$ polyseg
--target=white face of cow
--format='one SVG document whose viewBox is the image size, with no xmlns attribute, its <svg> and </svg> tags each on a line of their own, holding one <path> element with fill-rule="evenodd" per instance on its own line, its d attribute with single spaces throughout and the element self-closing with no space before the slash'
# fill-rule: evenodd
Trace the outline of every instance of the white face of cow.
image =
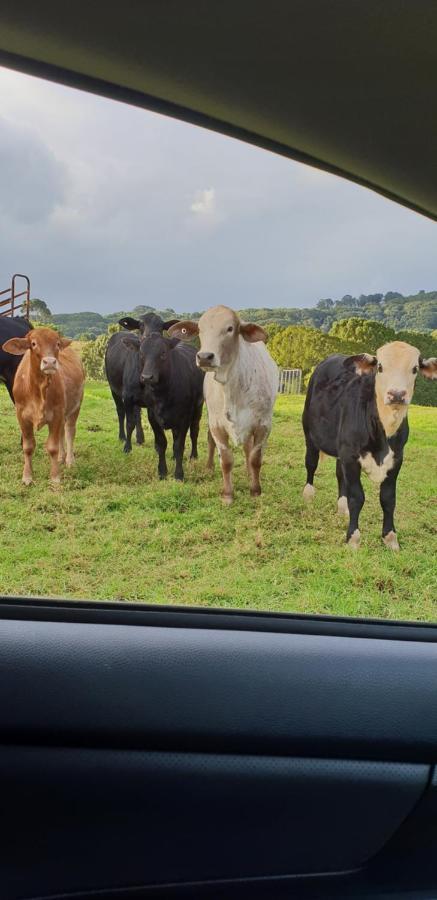
<svg viewBox="0 0 437 900">
<path fill-rule="evenodd" d="M 433 358 L 427 360 L 423 360 L 418 349 L 405 342 L 395 341 L 384 345 L 378 349 L 376 355 L 364 354 L 353 358 L 358 374 L 375 373 L 375 392 L 378 411 L 381 420 L 388 435 L 395 433 L 406 414 L 407 408 L 413 397 L 417 374 L 420 373 L 426 377 L 432 379 L 437 378 L 437 359 Z"/>
<path fill-rule="evenodd" d="M 212 308 L 202 315 L 198 323 L 189 320 L 179 322 L 168 330 L 169 335 L 180 340 L 190 340 L 197 334 L 200 339 L 200 348 L 197 354 L 197 365 L 205 371 L 213 371 L 220 381 L 226 376 L 222 375 L 237 358 L 240 337 L 249 342 L 267 341 L 267 334 L 258 324 L 241 322 L 238 316 L 232 309 L 221 305 Z"/>
<path fill-rule="evenodd" d="M 240 320 L 232 309 L 222 306 L 217 306 L 207 311 L 199 320 L 199 327 L 200 349 L 197 354 L 197 365 L 205 370 L 216 370 L 229 366 L 238 350 L 240 327 Z"/>
<path fill-rule="evenodd" d="M 407 343 L 397 341 L 385 345 L 378 350 L 376 355 L 377 359 L 375 383 L 376 395 L 380 402 L 388 406 L 399 406 L 408 405 L 412 399 L 417 375 L 419 371 L 420 352 L 415 348 Z"/>
</svg>

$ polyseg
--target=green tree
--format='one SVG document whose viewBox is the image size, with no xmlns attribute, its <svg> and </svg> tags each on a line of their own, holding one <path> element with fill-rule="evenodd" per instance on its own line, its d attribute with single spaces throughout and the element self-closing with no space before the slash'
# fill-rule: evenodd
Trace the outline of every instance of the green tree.
<svg viewBox="0 0 437 900">
<path fill-rule="evenodd" d="M 45 301 L 35 298 L 30 301 L 29 310 L 30 308 L 31 317 L 35 322 L 39 322 L 44 324 L 50 322 L 52 314 Z"/>
<path fill-rule="evenodd" d="M 379 322 L 357 317 L 351 317 L 351 318 L 339 320 L 333 324 L 330 330 L 329 335 L 343 342 L 356 344 L 357 348 L 357 352 L 366 352 L 373 353 L 381 346 L 390 341 L 394 340 L 395 336 L 394 330 Z"/>
<path fill-rule="evenodd" d="M 290 326 L 276 333 L 269 342 L 269 350 L 273 358 L 280 367 L 287 368 L 301 368 L 304 376 L 308 375 L 317 363 L 332 353 L 343 352 L 353 352 L 353 348 L 345 341 L 341 341 L 337 338 L 316 329 L 304 326 Z"/>
<path fill-rule="evenodd" d="M 106 350 L 109 339 L 112 334 L 122 330 L 118 324 L 111 324 L 108 328 L 106 333 L 98 336 L 93 340 L 87 341 L 82 348 L 81 357 L 87 377 L 96 380 L 105 380 L 104 360 Z"/>
</svg>

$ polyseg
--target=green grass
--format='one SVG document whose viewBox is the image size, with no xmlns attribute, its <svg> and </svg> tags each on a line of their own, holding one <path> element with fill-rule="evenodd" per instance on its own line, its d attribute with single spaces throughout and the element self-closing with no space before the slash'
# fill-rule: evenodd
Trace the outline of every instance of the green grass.
<svg viewBox="0 0 437 900">
<path fill-rule="evenodd" d="M 186 482 L 158 481 L 150 428 L 146 428 L 146 444 L 125 457 L 117 438 L 115 407 L 106 384 L 88 383 L 76 441 L 77 462 L 74 470 L 66 471 L 60 489 L 48 485 L 48 460 L 43 448 L 47 430 L 38 433 L 34 485 L 28 489 L 21 485 L 22 458 L 15 412 L 4 389 L 0 393 L 0 457 L 2 512 L 0 524 L 0 588 L 3 593 L 125 600 L 380 617 L 437 620 L 436 468 L 435 463 L 436 409 L 415 407 L 410 412 L 411 435 L 398 485 L 397 526 L 402 551 L 397 555 L 386 550 L 380 541 L 381 519 L 377 488 L 365 479 L 366 503 L 361 517 L 362 549 L 355 554 L 344 544 L 345 524 L 336 514 L 336 482 L 333 460 L 323 462 L 316 477 L 316 501 L 308 508 L 300 499 L 305 481 L 303 439 L 300 422 L 303 398 L 279 398 L 262 474 L 264 494 L 254 501 L 249 497 L 242 451 L 236 451 L 234 506 L 225 509 L 220 502 L 221 477 L 218 465 L 213 476 L 205 471 L 206 443 L 206 419 L 202 423 L 199 462 L 186 464 Z"/>
</svg>

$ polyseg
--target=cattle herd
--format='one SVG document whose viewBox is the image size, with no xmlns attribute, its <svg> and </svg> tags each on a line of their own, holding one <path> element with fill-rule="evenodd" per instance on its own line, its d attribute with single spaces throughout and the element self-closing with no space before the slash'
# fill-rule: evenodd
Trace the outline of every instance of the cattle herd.
<svg viewBox="0 0 437 900">
<path fill-rule="evenodd" d="M 167 477 L 166 431 L 172 431 L 175 479 L 184 479 L 183 461 L 186 439 L 190 433 L 191 458 L 197 459 L 197 443 L 204 400 L 208 411 L 208 468 L 212 468 L 217 447 L 223 478 L 223 503 L 230 504 L 233 499 L 233 456 L 231 445 L 243 446 L 252 497 L 261 494 L 260 473 L 263 455 L 272 425 L 273 408 L 278 388 L 278 370 L 265 345 L 268 336 L 260 325 L 244 322 L 228 307 L 218 306 L 208 310 L 198 321 L 164 321 L 153 313 L 137 319 L 126 317 L 119 321 L 124 330 L 111 335 L 106 351 L 105 370 L 118 415 L 120 439 L 125 453 L 130 452 L 133 431 L 139 444 L 145 442 L 140 409 L 145 408 L 154 436 L 159 478 Z M 321 453 L 336 458 L 339 513 L 348 516 L 347 542 L 354 550 L 360 545 L 359 517 L 364 501 L 361 472 L 380 485 L 380 500 L 383 513 L 382 539 L 390 550 L 399 550 L 393 518 L 396 498 L 396 484 L 408 435 L 407 409 L 413 395 L 417 373 L 429 378 L 437 378 L 437 358 L 425 360 L 414 346 L 397 341 L 382 346 L 374 356 L 366 353 L 353 356 L 333 355 L 319 364 L 310 378 L 303 412 L 303 428 L 305 436 L 307 481 L 303 493 L 305 501 L 314 498 L 314 476 Z M 47 451 L 50 458 L 50 480 L 60 482 L 60 464 L 73 465 L 75 431 L 83 396 L 85 377 L 82 364 L 70 341 L 49 328 L 33 329 L 25 319 L 0 317 L 0 376 L 15 404 L 24 455 L 23 484 L 32 484 L 32 459 L 35 448 L 35 430 L 48 425 Z"/>
</svg>

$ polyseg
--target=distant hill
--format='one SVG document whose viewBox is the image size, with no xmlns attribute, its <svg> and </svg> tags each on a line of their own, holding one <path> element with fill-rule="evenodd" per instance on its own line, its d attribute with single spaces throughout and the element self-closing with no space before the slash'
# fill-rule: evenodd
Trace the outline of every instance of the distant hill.
<svg viewBox="0 0 437 900">
<path fill-rule="evenodd" d="M 426 332 L 437 329 L 437 291 L 426 292 L 421 290 L 415 295 L 403 296 L 400 292 L 391 291 L 384 294 L 374 294 L 357 296 L 347 295 L 334 302 L 331 298 L 320 299 L 314 307 L 306 308 L 263 308 L 259 309 L 245 308 L 239 311 L 244 319 L 262 324 L 276 323 L 282 326 L 295 325 L 306 325 L 328 332 L 335 321 L 356 316 L 381 322 L 397 331 L 404 330 Z M 184 318 L 197 318 L 201 313 L 176 313 L 173 309 L 157 310 L 150 306 L 138 306 L 130 311 L 124 310 L 106 315 L 90 312 L 54 314 L 51 319 L 68 337 L 77 338 L 82 335 L 91 338 L 106 332 L 108 325 L 115 323 L 123 316 L 130 315 L 137 317 L 148 312 L 159 312 L 164 319 L 179 317 Z"/>
</svg>

